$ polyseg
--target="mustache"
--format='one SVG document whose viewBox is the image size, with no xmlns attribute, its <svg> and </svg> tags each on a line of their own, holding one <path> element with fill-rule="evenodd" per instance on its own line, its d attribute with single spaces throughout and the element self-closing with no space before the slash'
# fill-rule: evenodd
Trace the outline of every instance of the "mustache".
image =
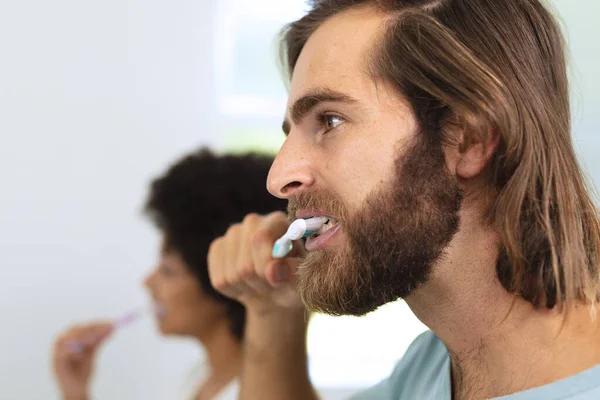
<svg viewBox="0 0 600 400">
<path fill-rule="evenodd" d="M 347 219 L 348 213 L 346 208 L 340 198 L 332 193 L 321 189 L 314 189 L 295 195 L 294 197 L 289 199 L 287 208 L 288 218 L 291 222 L 297 219 L 297 213 L 301 210 L 308 210 L 326 213 L 332 217 L 341 221 Z"/>
</svg>

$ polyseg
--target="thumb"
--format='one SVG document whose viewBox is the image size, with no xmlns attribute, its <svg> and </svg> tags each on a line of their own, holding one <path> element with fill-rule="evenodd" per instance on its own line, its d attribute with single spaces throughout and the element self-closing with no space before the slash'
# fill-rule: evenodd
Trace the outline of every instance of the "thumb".
<svg viewBox="0 0 600 400">
<path fill-rule="evenodd" d="M 267 265 L 264 272 L 265 274 L 265 278 L 271 286 L 276 287 L 288 284 L 291 285 L 295 284 L 296 273 L 299 266 L 302 261 L 302 258 L 289 257 L 290 258 L 271 260 Z"/>
<path fill-rule="evenodd" d="M 306 251 L 304 247 L 304 242 L 301 240 L 295 240 L 293 243 L 293 247 L 288 257 L 281 259 L 275 259 L 270 261 L 265 268 L 265 277 L 271 286 L 275 287 L 287 284 L 291 284 L 295 282 L 297 270 L 303 259 L 306 254 Z"/>
</svg>

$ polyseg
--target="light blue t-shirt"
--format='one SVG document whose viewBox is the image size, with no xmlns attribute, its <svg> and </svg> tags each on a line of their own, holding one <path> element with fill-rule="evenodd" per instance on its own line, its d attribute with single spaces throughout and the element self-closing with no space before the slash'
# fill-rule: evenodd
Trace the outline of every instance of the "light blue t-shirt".
<svg viewBox="0 0 600 400">
<path fill-rule="evenodd" d="M 352 400 L 451 400 L 451 378 L 450 358 L 445 346 L 433 332 L 427 331 L 418 337 L 411 345 L 402 359 L 397 365 L 390 377 L 370 389 L 355 396 Z M 495 400 L 600 400 L 600 365 L 571 377 L 537 388 L 498 398 Z"/>
</svg>

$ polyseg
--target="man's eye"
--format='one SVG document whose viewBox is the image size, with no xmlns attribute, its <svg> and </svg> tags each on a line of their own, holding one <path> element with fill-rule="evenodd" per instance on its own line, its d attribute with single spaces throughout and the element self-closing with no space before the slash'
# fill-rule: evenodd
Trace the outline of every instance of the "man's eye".
<svg viewBox="0 0 600 400">
<path fill-rule="evenodd" d="M 344 121 L 344 119 L 338 116 L 334 115 L 322 114 L 324 115 L 319 115 L 319 119 L 321 122 L 325 127 L 326 131 L 332 130 L 332 129 L 336 128 L 346 121 Z"/>
<path fill-rule="evenodd" d="M 343 123 L 343 120 L 340 118 L 336 116 L 328 116 L 327 119 L 327 127 L 328 129 L 332 129 L 335 128 Z"/>
</svg>

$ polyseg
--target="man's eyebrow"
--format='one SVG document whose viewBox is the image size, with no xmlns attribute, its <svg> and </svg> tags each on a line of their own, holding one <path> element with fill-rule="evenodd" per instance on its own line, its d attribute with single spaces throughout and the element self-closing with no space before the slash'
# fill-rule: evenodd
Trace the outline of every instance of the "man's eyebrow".
<svg viewBox="0 0 600 400">
<path fill-rule="evenodd" d="M 293 122 L 297 124 L 313 109 L 319 104 L 325 102 L 338 102 L 350 104 L 358 102 L 357 100 L 346 94 L 331 89 L 321 88 L 309 92 L 295 101 L 293 105 L 290 108 L 290 114 Z M 285 119 L 282 125 L 282 129 L 286 136 L 288 135 L 291 128 L 289 120 Z"/>
</svg>

